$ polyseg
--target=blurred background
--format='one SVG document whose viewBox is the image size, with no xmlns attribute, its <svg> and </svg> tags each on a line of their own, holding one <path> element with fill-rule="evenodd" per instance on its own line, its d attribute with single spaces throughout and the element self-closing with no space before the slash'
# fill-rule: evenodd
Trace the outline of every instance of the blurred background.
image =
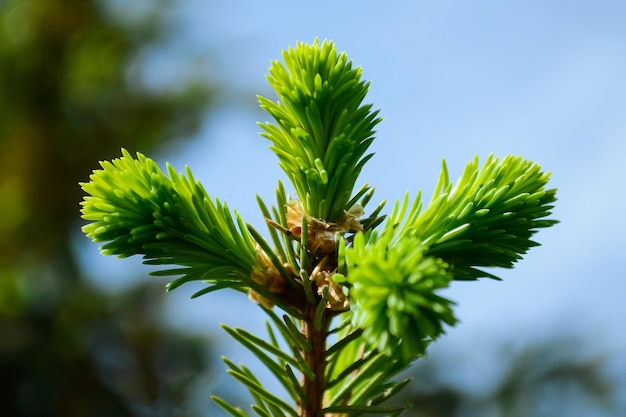
<svg viewBox="0 0 626 417">
<path fill-rule="evenodd" d="M 360 177 L 377 188 L 375 199 L 392 201 L 408 192 L 432 192 L 444 157 L 454 179 L 474 156 L 520 154 L 553 172 L 552 186 L 560 189 L 553 217 L 562 223 L 535 236 L 542 246 L 532 250 L 515 270 L 496 271 L 504 280 L 457 283 L 444 295 L 456 301 L 460 323 L 432 346 L 427 357 L 407 372 L 416 378 L 403 399 L 415 403 L 411 416 L 454 417 L 621 416 L 626 414 L 625 256 L 624 185 L 626 178 L 626 4 L 620 1 L 434 2 L 306 2 L 59 0 L 0 0 L 0 376 L 0 416 L 203 416 L 223 415 L 207 397 L 214 392 L 245 407 L 250 400 L 225 374 L 219 355 L 254 365 L 254 359 L 230 342 L 218 327 L 220 322 L 261 332 L 263 321 L 258 309 L 242 295 L 225 292 L 188 300 L 196 288 L 190 284 L 165 296 L 163 280 L 152 277 L 138 259 L 107 259 L 80 232 L 80 186 L 101 160 L 119 156 L 121 147 L 141 152 L 163 164 L 169 160 L 179 172 L 187 164 L 212 196 L 219 196 L 257 228 L 264 224 L 255 204 L 255 193 L 271 202 L 277 179 L 284 179 L 255 122 L 268 120 L 256 104 L 256 94 L 273 96 L 263 77 L 271 60 L 297 41 L 333 39 L 372 82 L 368 99 L 384 116 L 372 148 L 376 154 Z"/>
</svg>

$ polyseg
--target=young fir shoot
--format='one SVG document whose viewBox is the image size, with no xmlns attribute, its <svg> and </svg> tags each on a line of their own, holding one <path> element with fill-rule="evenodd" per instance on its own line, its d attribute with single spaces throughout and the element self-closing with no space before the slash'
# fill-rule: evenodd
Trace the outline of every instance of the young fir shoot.
<svg viewBox="0 0 626 417">
<path fill-rule="evenodd" d="M 396 201 L 388 217 L 383 216 L 384 202 L 366 212 L 374 190 L 367 185 L 354 189 L 360 171 L 372 155 L 367 152 L 379 119 L 369 104 L 363 104 L 369 84 L 361 80 L 361 68 L 352 66 L 345 53 L 338 53 L 333 42 L 299 43 L 283 53 L 283 61 L 272 62 L 268 79 L 277 94 L 277 102 L 259 96 L 260 105 L 274 120 L 260 125 L 296 193 L 292 199 L 279 182 L 274 206 L 257 199 L 269 229 L 266 238 L 218 199 L 212 199 L 188 169 L 182 175 L 168 165 L 166 175 L 151 159 L 122 150 L 122 157 L 102 164 L 82 186 L 87 195 L 82 203 L 82 217 L 89 222 L 82 230 L 96 242 L 103 242 L 102 254 L 123 257 L 141 254 L 146 264 L 163 266 L 152 274 L 175 277 L 168 285 L 169 290 L 189 281 L 200 281 L 207 285 L 193 297 L 227 288 L 247 293 L 269 317 L 267 337 L 224 326 L 225 331 L 249 350 L 270 370 L 288 397 L 277 396 L 246 367 L 225 360 L 229 373 L 249 390 L 255 401 L 250 410 L 262 417 L 380 414 L 398 415 L 404 408 L 384 404 L 408 383 L 393 378 L 426 351 L 428 345 L 456 323 L 453 302 L 438 294 L 454 280 L 474 280 L 481 277 L 497 278 L 480 268 L 511 266 L 536 243 L 531 238 L 538 229 L 553 225 L 556 221 L 547 219 L 555 199 L 555 189 L 546 189 L 549 175 L 531 161 L 509 155 L 501 159 L 490 156 L 481 166 L 477 158 L 469 163 L 457 184 L 450 183 L 445 162 L 432 200 L 425 207 L 419 194 Z M 213 400 L 234 417 L 248 416 L 246 412 L 217 397 Z"/>
</svg>

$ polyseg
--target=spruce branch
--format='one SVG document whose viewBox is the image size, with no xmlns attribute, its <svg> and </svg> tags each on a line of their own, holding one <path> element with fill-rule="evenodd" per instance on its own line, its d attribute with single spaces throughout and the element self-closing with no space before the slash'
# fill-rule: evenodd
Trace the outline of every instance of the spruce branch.
<svg viewBox="0 0 626 417">
<path fill-rule="evenodd" d="M 476 267 L 498 267 L 511 268 L 531 247 L 539 245 L 530 238 L 540 229 L 554 225 L 558 221 L 547 219 L 556 199 L 556 189 L 546 189 L 550 174 L 542 171 L 540 166 L 521 157 L 507 156 L 500 161 L 491 154 L 481 167 L 477 156 L 467 167 L 455 186 L 448 179 L 447 167 L 444 160 L 440 178 L 430 203 L 424 212 L 418 195 L 406 219 L 400 226 L 396 239 L 406 236 L 417 236 L 428 249 L 428 254 L 442 258 L 453 267 L 454 279 L 463 280 L 485 277 L 498 278 Z M 402 208 L 406 209 L 406 198 Z"/>
<path fill-rule="evenodd" d="M 371 111 L 371 105 L 361 105 L 370 84 L 361 80 L 361 67 L 353 68 L 345 53 L 337 53 L 334 43 L 324 41 L 320 46 L 317 40 L 311 45 L 301 43 L 283 52 L 284 63 L 273 61 L 267 79 L 278 95 L 279 100 L 275 102 L 259 96 L 260 106 L 274 118 L 276 124 L 268 123 L 260 124 L 264 131 L 263 136 L 272 142 L 271 148 L 279 158 L 279 163 L 293 184 L 297 195 L 308 215 L 329 222 L 338 222 L 343 216 L 345 211 L 351 208 L 348 204 L 357 178 L 362 168 L 373 154 L 365 154 L 373 139 L 374 127 L 381 119 L 377 118 L 378 111 Z"/>
<path fill-rule="evenodd" d="M 168 165 L 165 173 L 150 159 L 139 153 L 134 157 L 122 149 L 122 157 L 103 163 L 82 186 L 87 195 L 81 203 L 85 234 L 96 242 L 103 242 L 102 254 L 122 256 L 142 255 L 146 264 L 159 266 L 154 275 L 176 277 L 167 285 L 170 290 L 192 280 L 208 284 L 195 297 L 227 288 L 246 293 L 267 316 L 267 339 L 223 324 L 223 329 L 262 363 L 286 391 L 288 398 L 280 398 L 248 368 L 223 358 L 230 374 L 247 388 L 255 402 L 250 409 L 262 417 L 311 417 L 374 414 L 398 415 L 405 409 L 384 404 L 410 382 L 395 379 L 408 365 L 425 354 L 427 347 L 457 321 L 453 311 L 455 304 L 440 293 L 455 281 L 495 276 L 479 268 L 513 266 L 536 242 L 531 239 L 538 230 L 557 223 L 548 218 L 557 190 L 547 188 L 549 177 L 538 164 L 520 157 L 488 158 L 481 166 L 477 158 L 470 162 L 456 184 L 450 182 L 445 161 L 431 201 L 425 208 L 420 195 L 396 200 L 390 213 L 384 215 L 385 201 L 366 213 L 375 189 L 367 183 L 355 191 L 355 185 L 362 168 L 372 155 L 367 153 L 379 118 L 371 106 L 362 104 L 370 84 L 361 80 L 361 71 L 329 42 L 299 43 L 283 53 L 283 62 L 273 62 L 267 79 L 278 95 L 277 102 L 259 96 L 259 103 L 275 121 L 260 126 L 296 194 L 292 199 L 279 181 L 274 206 L 256 198 L 268 229 L 268 239 L 219 200 L 210 197 L 188 168 L 183 175 Z M 215 402 L 233 417 L 248 416 L 245 411 L 213 396 Z"/>
<path fill-rule="evenodd" d="M 139 153 L 135 159 L 123 148 L 122 157 L 109 161 L 101 162 L 102 169 L 94 171 L 89 182 L 80 184 L 88 195 L 82 203 L 82 217 L 91 222 L 83 227 L 83 232 L 95 242 L 105 242 L 100 251 L 105 255 L 116 255 L 120 257 L 142 255 L 146 264 L 166 267 L 151 273 L 158 276 L 180 276 L 168 284 L 168 289 L 173 289 L 186 282 L 199 281 L 221 288 L 231 288 L 237 290 L 247 290 L 247 286 L 241 278 L 250 276 L 256 263 L 257 251 L 255 244 L 238 214 L 231 214 L 227 206 L 217 199 L 213 201 L 200 183 L 196 181 L 188 167 L 185 175 L 177 173 L 171 166 L 167 166 L 169 177 L 163 173 L 155 162 Z"/>
<path fill-rule="evenodd" d="M 406 237 L 397 241 L 394 245 L 390 245 L 392 236 L 388 234 L 367 244 L 363 234 L 359 234 L 354 239 L 353 246 L 345 250 L 352 311 L 352 319 L 354 326 L 363 330 L 363 337 L 372 349 L 384 352 L 390 355 L 399 353 L 402 359 L 407 363 L 424 353 L 428 343 L 443 333 L 443 324 L 454 325 L 456 321 L 451 308 L 452 302 L 436 294 L 437 290 L 447 287 L 452 278 L 448 265 L 440 259 L 426 254 L 428 248 L 415 237 Z"/>
</svg>

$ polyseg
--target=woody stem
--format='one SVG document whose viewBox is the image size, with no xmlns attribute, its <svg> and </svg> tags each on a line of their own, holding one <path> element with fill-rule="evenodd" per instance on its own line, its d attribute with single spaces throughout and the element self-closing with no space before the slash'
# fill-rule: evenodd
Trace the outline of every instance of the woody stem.
<svg viewBox="0 0 626 417">
<path fill-rule="evenodd" d="M 309 351 L 303 350 L 302 354 L 306 364 L 313 374 L 315 378 L 310 378 L 303 374 L 301 380 L 301 385 L 308 402 L 299 404 L 299 417 L 322 417 L 323 400 L 325 388 L 326 348 L 326 340 L 328 333 L 330 318 L 328 314 L 324 312 L 319 328 L 316 328 L 315 321 L 316 305 L 307 302 L 305 314 L 301 327 L 302 333 L 311 346 Z"/>
</svg>

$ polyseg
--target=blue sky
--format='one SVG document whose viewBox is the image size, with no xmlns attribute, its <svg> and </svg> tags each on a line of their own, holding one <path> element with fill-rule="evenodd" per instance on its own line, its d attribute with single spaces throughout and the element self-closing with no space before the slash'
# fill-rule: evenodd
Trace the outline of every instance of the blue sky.
<svg viewBox="0 0 626 417">
<path fill-rule="evenodd" d="M 173 80 L 179 74 L 203 68 L 228 91 L 197 137 L 180 148 L 171 148 L 154 158 L 171 162 L 180 171 L 187 163 L 210 194 L 224 200 L 254 226 L 263 224 L 253 199 L 257 193 L 271 201 L 277 178 L 284 179 L 255 122 L 268 120 L 256 107 L 255 94 L 272 95 L 264 78 L 271 60 L 279 59 L 282 50 L 298 41 L 311 42 L 315 37 L 333 40 L 363 71 L 364 78 L 372 82 L 368 98 L 384 117 L 371 150 L 377 153 L 360 177 L 376 187 L 376 198 L 391 201 L 409 191 L 413 196 L 420 188 L 429 197 L 444 157 L 454 179 L 474 156 L 516 154 L 535 161 L 553 173 L 551 185 L 559 189 L 554 217 L 562 223 L 535 236 L 542 246 L 531 250 L 514 271 L 499 271 L 504 280 L 455 284 L 447 295 L 458 303 L 459 325 L 433 346 L 430 357 L 455 357 L 459 362 L 442 383 L 466 383 L 486 393 L 499 377 L 494 355 L 503 345 L 516 346 L 575 333 L 592 342 L 593 349 L 607 355 L 619 390 L 626 390 L 626 340 L 622 328 L 626 313 L 624 274 L 626 259 L 623 237 L 626 233 L 624 217 L 626 168 L 626 1 L 403 1 L 389 2 L 323 1 L 312 2 L 294 1 L 257 2 L 192 0 L 175 7 L 179 30 L 166 49 L 146 52 L 147 79 L 155 85 Z M 172 322 L 203 332 L 218 333 L 217 322 L 255 327 L 261 320 L 244 296 L 212 295 L 192 301 L 186 300 L 194 289 L 174 291 L 167 315 Z M 140 260 L 97 260 L 109 271 L 118 271 Z M 206 55 L 206 61 L 188 59 L 195 54 Z"/>
</svg>

